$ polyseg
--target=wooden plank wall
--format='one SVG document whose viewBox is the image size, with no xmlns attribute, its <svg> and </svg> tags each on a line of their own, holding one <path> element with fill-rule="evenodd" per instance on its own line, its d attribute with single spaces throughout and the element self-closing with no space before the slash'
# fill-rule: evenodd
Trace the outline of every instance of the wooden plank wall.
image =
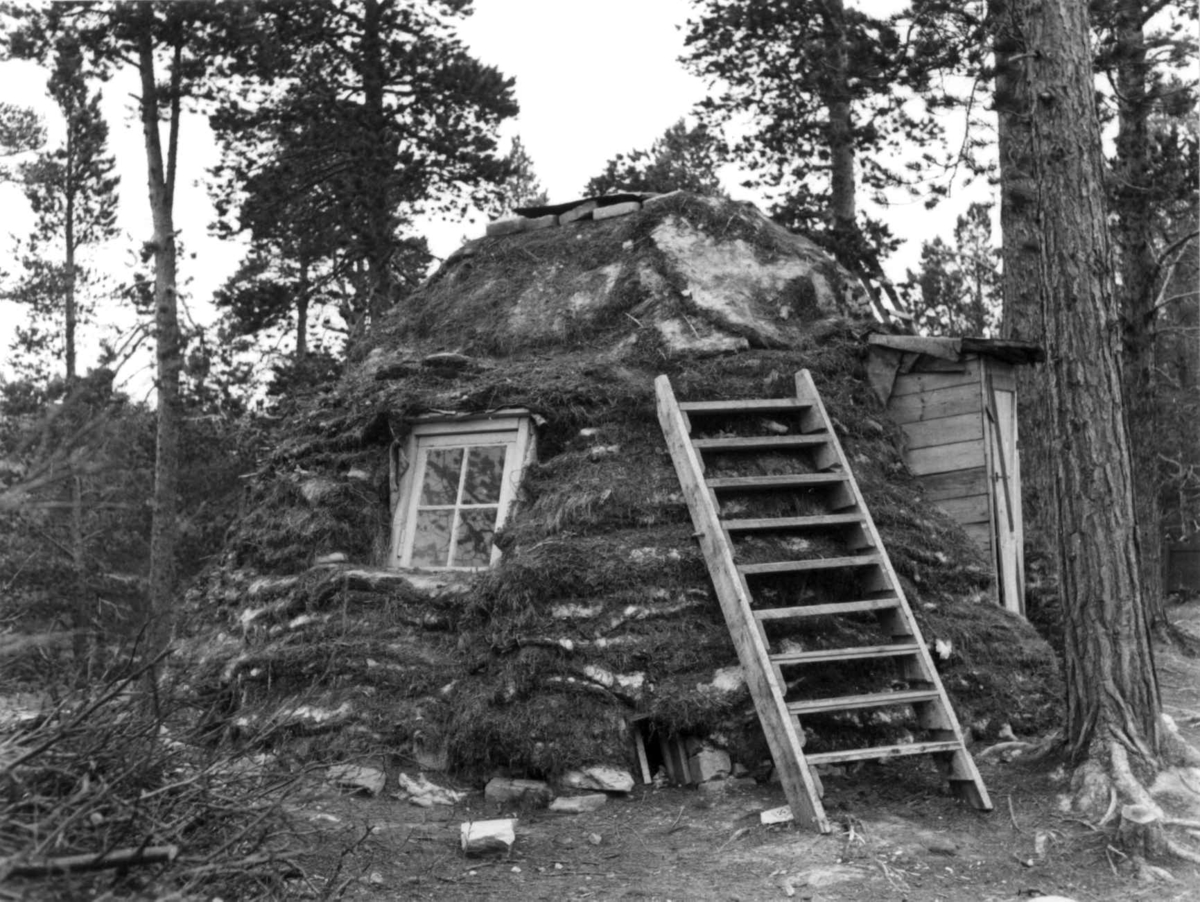
<svg viewBox="0 0 1200 902">
<path fill-rule="evenodd" d="M 904 430 L 908 444 L 906 460 L 910 468 L 922 481 L 928 497 L 958 521 L 983 549 L 990 553 L 992 541 L 991 512 L 985 440 L 981 361 L 973 358 L 962 363 L 959 372 L 926 372 L 897 375 L 888 409 L 891 416 Z"/>
</svg>

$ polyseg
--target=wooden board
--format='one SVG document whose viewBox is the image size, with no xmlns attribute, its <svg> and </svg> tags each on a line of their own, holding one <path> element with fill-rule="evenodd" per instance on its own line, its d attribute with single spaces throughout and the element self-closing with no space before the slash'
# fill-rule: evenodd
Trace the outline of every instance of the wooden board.
<svg viewBox="0 0 1200 902">
<path fill-rule="evenodd" d="M 905 461 L 913 473 L 918 476 L 923 476 L 928 474 L 953 472 L 970 469 L 983 465 L 985 461 L 985 446 L 982 438 L 976 440 L 910 450 L 905 456 Z"/>
<path fill-rule="evenodd" d="M 909 451 L 917 449 L 980 439 L 984 438 L 983 417 L 982 412 L 974 412 L 902 424 L 907 440 L 907 447 Z"/>
<path fill-rule="evenodd" d="M 935 502 L 938 507 L 958 522 L 962 524 L 979 523 L 989 524 L 991 518 L 989 500 L 987 495 L 981 494 L 964 497 L 943 499 Z"/>
<path fill-rule="evenodd" d="M 955 472 L 926 475 L 919 479 L 928 499 L 936 502 L 948 499 L 988 493 L 987 469 L 980 463 L 980 466 Z"/>
<path fill-rule="evenodd" d="M 987 362 L 987 373 L 991 375 L 994 389 L 998 391 L 1016 391 L 1015 369 L 1012 365 L 994 359 Z"/>
<path fill-rule="evenodd" d="M 703 470 L 667 376 L 661 375 L 655 379 L 658 417 L 688 506 L 699 543 L 761 724 L 797 823 L 828 833 L 832 830 L 826 816 L 780 687 L 775 683 L 765 642 L 751 611 L 748 589 L 733 560 L 731 549 L 721 528 L 712 493 L 699 477 Z"/>
<path fill-rule="evenodd" d="M 922 394 L 911 394 L 898 397 L 893 396 L 888 405 L 889 414 L 894 421 L 902 424 L 981 411 L 981 393 L 977 381 L 960 385 L 945 387 Z"/>
<path fill-rule="evenodd" d="M 968 524 L 963 526 L 964 531 L 984 550 L 989 554 L 991 553 L 991 542 L 992 536 L 991 525 L 988 523 L 980 524 Z"/>
<path fill-rule="evenodd" d="M 979 361 L 970 361 L 962 372 L 952 372 L 910 373 L 897 376 L 893 389 L 893 398 L 928 392 L 961 385 L 978 385 L 980 381 Z"/>
</svg>

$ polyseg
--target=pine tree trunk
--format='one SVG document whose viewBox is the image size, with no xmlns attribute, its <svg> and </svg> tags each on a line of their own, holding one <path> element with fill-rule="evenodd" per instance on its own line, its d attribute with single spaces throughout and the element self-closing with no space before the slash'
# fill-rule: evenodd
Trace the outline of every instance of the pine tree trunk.
<svg viewBox="0 0 1200 902">
<path fill-rule="evenodd" d="M 1143 590 L 1152 626 L 1168 627 L 1163 587 L 1161 530 L 1158 401 L 1155 388 L 1156 355 L 1155 312 L 1157 268 L 1153 246 L 1153 215 L 1151 202 L 1149 117 L 1151 106 L 1147 91 L 1148 65 L 1142 23 L 1143 12 L 1141 0 L 1119 0 L 1114 23 L 1118 49 L 1116 78 L 1119 97 L 1114 200 L 1122 275 L 1121 300 L 1125 330 L 1126 393 L 1134 463 L 1134 494 L 1138 518 Z"/>
<path fill-rule="evenodd" d="M 1014 17 L 1014 9 L 1004 0 L 989 0 L 989 16 L 992 22 L 995 59 L 995 103 L 998 119 L 998 148 L 1001 164 L 1001 217 L 1003 273 L 1001 337 L 1044 344 L 1045 330 L 1037 293 L 1038 233 L 1032 136 L 1028 114 L 1034 100 L 1027 72 L 1030 65 L 1025 38 Z M 1056 512 L 1053 499 L 1053 451 L 1048 432 L 1049 417 L 1041 373 L 1030 367 L 1016 368 L 1017 382 L 1023 516 L 1026 539 L 1032 550 L 1050 555 L 1057 533 Z"/>
<path fill-rule="evenodd" d="M 180 68 L 178 51 L 170 76 L 170 151 L 165 165 L 159 129 L 160 91 L 155 78 L 152 24 L 153 10 L 146 3 L 145 24 L 138 35 L 138 64 L 142 90 L 141 111 L 147 159 L 149 196 L 153 225 L 152 245 L 155 267 L 154 297 L 157 376 L 157 435 L 148 601 L 144 614 L 153 653 L 167 637 L 175 583 L 175 554 L 177 542 L 177 492 L 179 456 L 181 344 L 177 314 L 175 230 L 173 220 L 174 157 L 177 145 Z"/>
<path fill-rule="evenodd" d="M 297 325 L 294 364 L 299 367 L 305 363 L 307 356 L 307 322 L 310 290 L 308 270 L 308 261 L 306 257 L 302 257 L 300 264 L 300 270 L 299 285 L 297 295 Z"/>
<path fill-rule="evenodd" d="M 362 38 L 360 42 L 360 60 L 366 133 L 362 136 L 367 146 L 365 193 L 362 199 L 367 210 L 369 285 L 366 307 L 366 323 L 375 320 L 390 303 L 394 294 L 391 264 L 394 241 L 389 188 L 394 157 L 394 143 L 390 138 L 384 108 L 384 89 L 386 81 L 383 57 L 382 8 L 379 0 L 365 0 L 362 16 Z"/>
<path fill-rule="evenodd" d="M 1129 439 L 1124 413 L 1121 350 L 1114 261 L 1108 229 L 1102 149 L 1094 98 L 1088 14 L 1085 0 L 1013 0 L 1010 8 L 1014 30 L 1028 56 L 1022 62 L 1028 77 L 1030 152 L 1036 247 L 1036 280 L 1021 289 L 1034 295 L 1044 324 L 1048 361 L 1044 372 L 1055 461 L 1054 483 L 1059 527 L 1058 556 L 1065 637 L 1065 665 L 1068 693 L 1066 747 L 1076 762 L 1107 752 L 1115 742 L 1143 761 L 1157 763 L 1161 707 L 1140 580 Z M 1028 173 L 1013 174 L 1014 156 L 1002 155 L 1005 188 Z"/>
<path fill-rule="evenodd" d="M 828 54 L 830 62 L 828 77 L 829 90 L 825 100 L 828 112 L 828 144 L 830 152 L 830 201 L 832 226 L 836 236 L 850 238 L 857 232 L 854 161 L 855 149 L 851 109 L 850 78 L 845 29 L 845 12 L 842 0 L 826 0 L 824 21 L 828 34 Z"/>
</svg>

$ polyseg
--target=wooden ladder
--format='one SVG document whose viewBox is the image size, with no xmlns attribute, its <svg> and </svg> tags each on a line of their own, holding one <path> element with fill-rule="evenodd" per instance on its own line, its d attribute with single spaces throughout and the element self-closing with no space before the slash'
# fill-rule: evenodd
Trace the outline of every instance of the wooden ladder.
<svg viewBox="0 0 1200 902">
<path fill-rule="evenodd" d="M 811 765 L 928 754 L 938 763 L 954 795 L 983 810 L 992 810 L 991 802 L 899 582 L 808 370 L 795 376 L 796 398 L 677 403 L 668 376 L 655 379 L 658 415 L 723 612 L 796 823 L 830 832 Z M 805 755 L 801 716 L 893 707 L 910 706 L 925 737 L 918 741 Z M 899 680 L 881 691 L 791 700 L 785 674 L 807 665 L 893 658 Z M 860 619 L 872 613 L 886 635 L 882 643 L 855 647 L 811 649 L 772 641 L 771 633 L 821 617 Z M 749 538 L 810 547 L 841 537 L 838 555 L 738 564 L 738 550 Z M 705 455 L 719 461 L 766 462 L 796 472 L 773 475 L 706 476 Z M 737 516 L 737 508 L 751 506 L 765 498 L 770 515 Z M 713 436 L 693 437 L 693 421 L 717 430 Z M 764 606 L 753 597 L 750 584 L 776 606 Z M 790 581 L 782 588 L 769 589 L 772 579 Z M 824 594 L 814 592 L 811 584 L 823 580 Z M 793 515 L 775 515 L 790 504 Z"/>
</svg>

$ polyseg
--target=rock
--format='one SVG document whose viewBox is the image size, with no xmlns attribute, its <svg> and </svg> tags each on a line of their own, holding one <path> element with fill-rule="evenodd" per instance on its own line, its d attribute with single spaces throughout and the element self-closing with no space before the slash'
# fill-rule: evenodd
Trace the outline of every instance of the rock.
<svg viewBox="0 0 1200 902">
<path fill-rule="evenodd" d="M 783 806 L 778 808 L 767 810 L 760 813 L 760 823 L 764 825 L 771 825 L 791 822 L 793 818 L 790 806 Z"/>
<path fill-rule="evenodd" d="M 332 552 L 327 554 L 317 556 L 314 560 L 314 566 L 325 566 L 346 563 L 349 559 L 345 552 Z"/>
<path fill-rule="evenodd" d="M 555 227 L 558 223 L 558 217 L 553 214 L 548 214 L 544 216 L 526 219 L 525 231 L 535 231 L 547 228 Z"/>
<path fill-rule="evenodd" d="M 515 827 L 518 819 L 513 818 L 462 823 L 460 829 L 460 839 L 463 852 L 468 855 L 479 855 L 491 853 L 504 853 L 509 851 L 515 841 Z"/>
<path fill-rule="evenodd" d="M 632 776 L 626 769 L 603 765 L 596 765 L 587 768 L 567 772 L 562 779 L 562 786 L 573 789 L 596 790 L 608 792 L 630 792 L 635 784 Z"/>
<path fill-rule="evenodd" d="M 598 207 L 593 213 L 593 219 L 597 221 L 610 218 L 614 218 L 635 212 L 641 208 L 641 204 L 636 201 L 627 201 L 629 202 L 620 203 L 602 207 Z"/>
<path fill-rule="evenodd" d="M 728 781 L 720 777 L 699 783 L 697 787 L 699 791 L 711 794 L 717 794 L 725 792 L 728 787 Z"/>
<path fill-rule="evenodd" d="M 580 813 L 595 810 L 608 802 L 608 796 L 602 793 L 595 793 L 585 795 L 555 798 L 549 807 L 550 812 L 565 813 Z"/>
<path fill-rule="evenodd" d="M 436 805 L 454 805 L 466 797 L 467 792 L 452 790 L 436 785 L 423 776 L 414 778 L 402 773 L 397 778 L 401 793 L 396 796 L 402 798 L 407 795 L 411 804 L 427 808 Z"/>
<path fill-rule="evenodd" d="M 596 200 L 588 200 L 566 212 L 559 215 L 558 220 L 561 225 L 566 225 L 591 214 L 598 206 Z"/>
<path fill-rule="evenodd" d="M 484 793 L 486 801 L 501 805 L 506 805 L 514 803 L 528 805 L 539 808 L 544 807 L 551 801 L 553 794 L 550 786 L 543 781 L 497 777 L 487 783 Z"/>
<path fill-rule="evenodd" d="M 518 233 L 525 230 L 527 220 L 523 217 L 518 216 L 510 218 L 498 220 L 488 223 L 486 230 L 487 237 L 498 237 Z"/>
<path fill-rule="evenodd" d="M 381 771 L 374 768 L 352 765 L 338 765 L 330 767 L 327 771 L 327 779 L 339 787 L 356 792 L 363 792 L 370 795 L 377 795 L 382 791 L 386 782 L 386 775 Z"/>
<path fill-rule="evenodd" d="M 722 750 L 710 748 L 703 748 L 698 752 L 691 755 L 688 762 L 689 770 L 693 780 L 702 783 L 727 777 L 733 769 L 729 754 Z"/>
</svg>

